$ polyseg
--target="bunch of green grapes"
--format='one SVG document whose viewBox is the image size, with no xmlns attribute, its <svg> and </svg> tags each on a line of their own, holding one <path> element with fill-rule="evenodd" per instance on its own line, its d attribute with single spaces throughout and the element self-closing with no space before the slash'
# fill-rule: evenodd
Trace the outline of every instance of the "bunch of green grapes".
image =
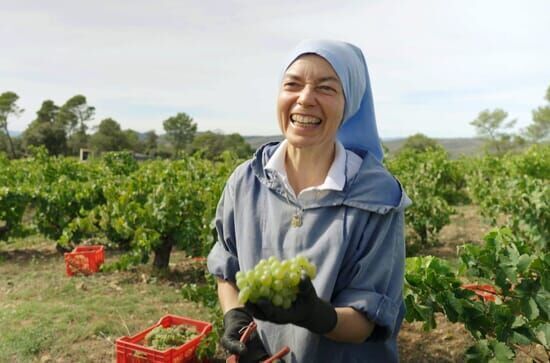
<svg viewBox="0 0 550 363">
<path fill-rule="evenodd" d="M 246 272 L 239 271 L 236 275 L 236 283 L 239 290 L 239 302 L 244 304 L 248 301 L 255 303 L 262 298 L 270 300 L 273 305 L 282 307 L 288 309 L 296 298 L 299 289 L 298 287 L 302 273 L 306 273 L 312 280 L 316 274 L 316 267 L 303 256 L 298 256 L 289 260 L 279 261 L 274 255 L 268 259 L 261 259 L 253 269 Z"/>
<path fill-rule="evenodd" d="M 159 326 L 150 331 L 145 338 L 145 345 L 160 350 L 164 350 L 170 348 L 178 347 L 193 339 L 198 335 L 194 327 L 188 327 L 184 325 L 176 325 L 178 326 L 168 327 Z"/>
</svg>

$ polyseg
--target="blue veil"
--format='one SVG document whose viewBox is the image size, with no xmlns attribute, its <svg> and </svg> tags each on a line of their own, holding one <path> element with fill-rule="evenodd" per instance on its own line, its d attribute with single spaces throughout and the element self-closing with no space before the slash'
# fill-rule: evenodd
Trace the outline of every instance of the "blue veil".
<svg viewBox="0 0 550 363">
<path fill-rule="evenodd" d="M 346 149 L 350 149 L 363 157 L 367 151 L 380 162 L 383 158 L 383 152 L 377 129 L 371 90 L 366 62 L 362 52 L 358 47 L 345 42 L 329 40 L 308 40 L 302 42 L 290 53 L 286 63 L 285 71 L 300 55 L 309 53 L 317 54 L 325 59 L 330 63 L 342 82 L 345 98 L 345 107 L 342 126 L 341 124 L 337 137 Z"/>
</svg>

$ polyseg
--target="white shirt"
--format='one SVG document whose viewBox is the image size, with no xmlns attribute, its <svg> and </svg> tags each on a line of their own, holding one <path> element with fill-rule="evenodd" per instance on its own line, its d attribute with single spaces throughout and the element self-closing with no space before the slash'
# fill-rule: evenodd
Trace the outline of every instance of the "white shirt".
<svg viewBox="0 0 550 363">
<path fill-rule="evenodd" d="M 302 190 L 298 195 L 298 199 L 307 199 L 320 197 L 325 192 L 329 190 L 342 191 L 345 185 L 346 179 L 345 171 L 347 165 L 348 177 L 349 179 L 353 178 L 358 171 L 362 163 L 362 158 L 353 152 L 344 148 L 340 141 L 337 140 L 334 159 L 324 181 L 321 185 L 309 187 Z M 285 166 L 285 159 L 288 141 L 284 139 L 279 146 L 263 169 L 274 171 L 277 174 L 289 192 L 295 194 L 294 189 L 290 186 Z"/>
</svg>

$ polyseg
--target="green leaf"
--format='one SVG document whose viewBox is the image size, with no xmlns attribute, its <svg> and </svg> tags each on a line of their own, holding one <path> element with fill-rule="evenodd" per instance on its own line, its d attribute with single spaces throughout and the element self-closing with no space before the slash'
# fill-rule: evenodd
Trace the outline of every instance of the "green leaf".
<svg viewBox="0 0 550 363">
<path fill-rule="evenodd" d="M 525 318 L 526 317 L 520 316 L 516 316 L 514 321 L 511 327 L 512 328 L 516 328 L 520 327 L 525 326 L 527 322 Z"/>
<path fill-rule="evenodd" d="M 465 352 L 465 359 L 467 363 L 475 363 L 484 362 L 488 361 L 489 357 L 490 357 L 491 351 L 489 347 L 488 341 L 484 339 L 479 340 Z"/>
<path fill-rule="evenodd" d="M 546 290 L 541 289 L 537 294 L 535 297 L 535 300 L 540 308 L 541 308 L 546 315 L 547 319 L 550 315 L 550 293 Z"/>
<path fill-rule="evenodd" d="M 545 290 L 550 291 L 550 276 L 549 276 L 543 272 L 541 275 L 541 284 Z"/>
<path fill-rule="evenodd" d="M 515 355 L 513 351 L 505 344 L 504 343 L 495 341 L 492 345 L 492 349 L 494 353 L 496 361 L 497 362 L 511 362 Z"/>
<path fill-rule="evenodd" d="M 510 343 L 514 343 L 522 345 L 527 345 L 532 343 L 532 340 L 528 337 L 527 336 L 516 331 L 514 331 L 511 336 L 509 341 Z"/>
<path fill-rule="evenodd" d="M 550 341 L 550 323 L 545 323 L 538 327 L 536 334 L 535 334 L 537 338 L 546 349 L 549 349 Z"/>
<path fill-rule="evenodd" d="M 529 319 L 532 320 L 536 319 L 539 315 L 540 313 L 536 303 L 534 299 L 530 297 L 530 299 L 522 301 L 521 304 L 521 310 L 524 315 Z"/>
<path fill-rule="evenodd" d="M 517 269 L 514 265 L 509 262 L 504 262 L 499 264 L 499 266 L 498 266 L 505 275 L 508 280 L 513 283 L 517 281 L 518 274 Z"/>
<path fill-rule="evenodd" d="M 424 322 L 423 327 L 425 331 L 435 328 L 436 325 L 434 316 L 434 312 L 432 308 L 428 306 L 417 304 L 414 307 L 419 316 L 421 317 Z"/>
<path fill-rule="evenodd" d="M 526 254 L 524 254 L 519 257 L 519 259 L 517 265 L 518 272 L 522 273 L 526 271 L 529 267 L 533 259 L 532 257 Z"/>
</svg>

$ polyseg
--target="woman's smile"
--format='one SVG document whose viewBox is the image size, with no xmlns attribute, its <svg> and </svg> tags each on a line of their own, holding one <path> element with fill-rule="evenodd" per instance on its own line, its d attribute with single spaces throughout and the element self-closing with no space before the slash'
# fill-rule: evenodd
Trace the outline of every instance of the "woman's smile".
<svg viewBox="0 0 550 363">
<path fill-rule="evenodd" d="M 321 123 L 322 122 L 320 118 L 314 116 L 298 114 L 291 114 L 290 119 L 290 121 L 293 127 L 297 128 L 310 129 L 318 127 Z"/>
</svg>

